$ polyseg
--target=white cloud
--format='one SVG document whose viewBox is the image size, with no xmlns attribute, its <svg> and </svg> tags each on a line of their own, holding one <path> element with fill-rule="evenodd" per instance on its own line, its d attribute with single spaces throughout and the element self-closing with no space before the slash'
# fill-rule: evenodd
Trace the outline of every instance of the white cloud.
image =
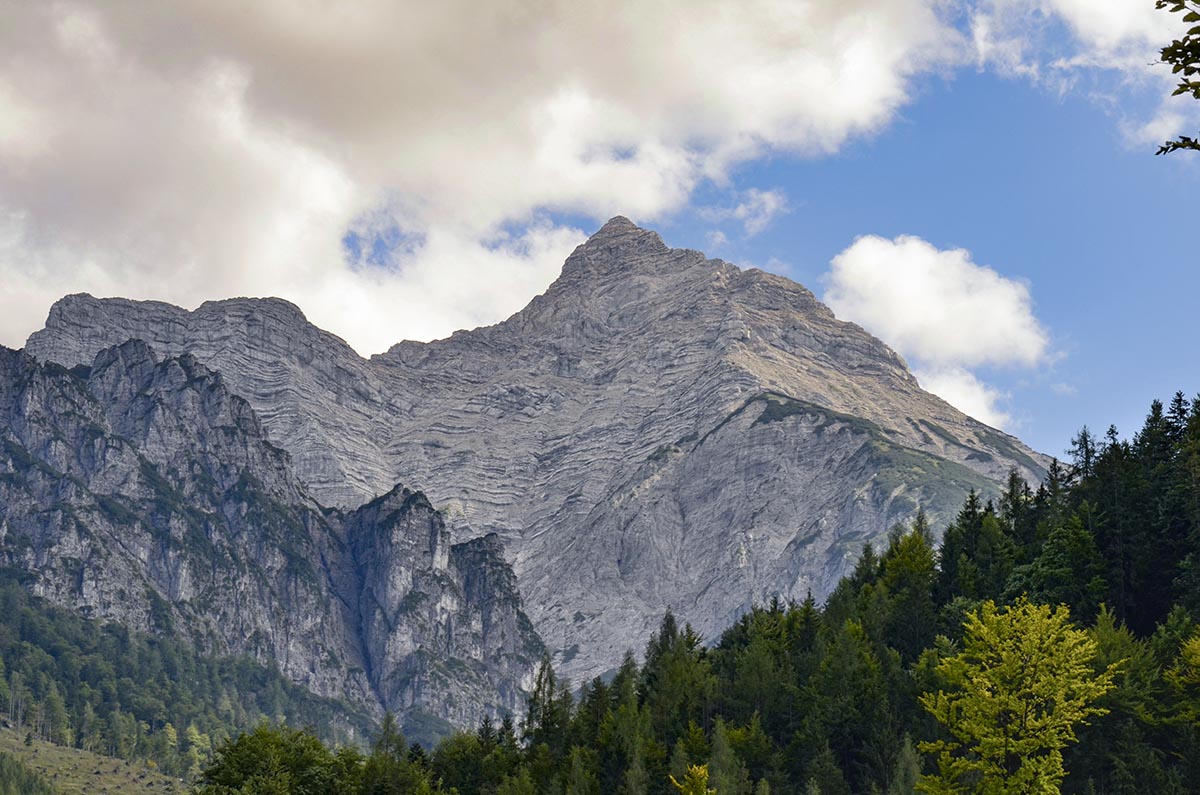
<svg viewBox="0 0 1200 795">
<path fill-rule="evenodd" d="M 973 373 L 961 367 L 946 368 L 916 371 L 915 375 L 924 389 L 937 395 L 968 415 L 996 428 L 1010 428 L 1013 420 L 1012 416 L 1001 406 L 1009 397 L 999 390 L 984 383 Z"/>
<path fill-rule="evenodd" d="M 798 4 L 791 0 L 576 3 L 560 0 L 515 4 L 369 2 L 331 5 L 268 0 L 249 9 L 235 0 L 187 0 L 177 3 L 6 3 L 0 39 L 0 342 L 14 346 L 39 325 L 52 298 L 74 290 L 164 299 L 191 307 L 208 298 L 242 294 L 280 294 L 366 353 L 401 337 L 430 338 L 467 324 L 499 319 L 547 283 L 582 232 L 536 223 L 547 212 L 572 212 L 598 219 L 620 212 L 647 222 L 680 208 L 702 180 L 726 181 L 731 166 L 770 151 L 831 153 L 852 136 L 879 130 L 908 99 L 910 78 L 959 58 L 960 37 L 938 14 L 940 0 Z M 370 233 L 373 227 L 403 229 L 406 243 L 383 268 L 347 266 L 341 240 L 349 228 Z M 737 217 L 751 234 L 783 208 L 763 191 Z M 502 230 L 529 226 L 512 240 Z"/>
<path fill-rule="evenodd" d="M 786 194 L 782 189 L 763 190 L 752 188 L 737 194 L 737 204 L 732 207 L 703 208 L 699 214 L 707 220 L 716 222 L 730 220 L 741 222 L 746 238 L 762 233 L 775 217 L 790 210 Z"/>
<path fill-rule="evenodd" d="M 1028 285 L 1002 276 L 993 269 L 975 264 L 965 249 L 941 250 L 917 236 L 901 236 L 891 240 L 869 235 L 860 238 L 832 261 L 826 301 L 838 314 L 864 324 L 907 356 L 937 365 L 1013 364 L 1031 366 L 1043 360 L 1048 350 L 1048 337 L 1033 314 Z"/>
<path fill-rule="evenodd" d="M 1156 9 L 1153 2 L 1130 2 L 1126 0 L 1043 0 L 1035 4 L 1045 14 L 1054 14 L 1063 20 L 1082 44 L 1093 51 L 1113 58 L 1122 53 L 1135 52 L 1142 54 L 1162 46 L 1178 26 L 1178 18 Z M 1030 0 L 1002 0 L 1001 4 L 1013 6 L 1030 5 Z"/>
<path fill-rule="evenodd" d="M 1136 2 L 1129 0 L 981 0 L 972 11 L 971 26 L 977 54 L 982 61 L 1002 66 L 1022 65 L 1032 70 L 1030 74 L 1044 75 L 1043 68 L 1066 69 L 1083 66 L 1130 71 L 1134 76 L 1143 77 L 1147 66 L 1157 60 L 1158 49 L 1180 33 L 1179 18 L 1156 9 L 1153 2 Z M 1057 35 L 1060 27 L 1067 36 Z"/>
<path fill-rule="evenodd" d="M 716 251 L 725 248 L 729 243 L 727 235 L 719 229 L 712 229 L 706 235 L 706 241 L 708 246 L 711 250 Z"/>
<path fill-rule="evenodd" d="M 1187 30 L 1179 15 L 1156 9 L 1152 0 L 981 0 L 971 11 L 970 27 L 978 63 L 1006 73 L 1027 77 L 1063 92 L 1079 89 L 1081 83 L 1089 95 L 1102 99 L 1118 116 L 1120 126 L 1132 145 L 1144 146 L 1193 131 L 1200 122 L 1200 108 L 1193 102 L 1173 101 L 1170 95 L 1178 79 L 1159 61 L 1159 50 Z"/>
<path fill-rule="evenodd" d="M 926 388 L 982 421 L 1002 426 L 1012 421 L 999 406 L 1006 396 L 981 382 L 970 370 L 985 365 L 1032 367 L 1049 360 L 1049 336 L 1034 314 L 1028 286 L 973 262 L 968 251 L 961 249 L 941 250 L 917 236 L 901 236 L 891 240 L 864 235 L 832 260 L 824 301 L 842 318 L 859 323 L 912 361 L 919 379 Z"/>
</svg>

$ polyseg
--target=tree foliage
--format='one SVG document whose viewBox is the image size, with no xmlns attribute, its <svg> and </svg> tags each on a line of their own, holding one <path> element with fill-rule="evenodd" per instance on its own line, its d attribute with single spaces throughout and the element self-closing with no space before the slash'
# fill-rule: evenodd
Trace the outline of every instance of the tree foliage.
<svg viewBox="0 0 1200 795">
<path fill-rule="evenodd" d="M 693 767 L 705 768 L 705 795 L 911 794 L 922 777 L 925 792 L 1059 792 L 1069 795 L 1183 795 L 1200 781 L 1200 452 L 1200 403 L 1177 395 L 1167 403 L 1153 402 L 1141 428 L 1126 441 L 1113 429 L 1098 438 L 1085 429 L 1073 440 L 1070 463 L 1055 463 L 1035 488 L 1014 473 L 994 500 L 972 494 L 943 532 L 940 550 L 925 516 L 892 530 L 882 551 L 869 547 L 821 607 L 810 596 L 799 603 L 777 598 L 753 607 L 717 638 L 706 642 L 692 628 L 669 613 L 646 645 L 641 664 L 630 654 L 609 680 L 593 680 L 575 688 L 557 676 L 548 660 L 541 666 L 521 721 L 504 716 L 448 738 L 435 750 L 402 756 L 403 738 L 385 726 L 369 757 L 342 751 L 343 767 L 360 792 L 477 795 L 676 795 Z M 22 675 L 7 682 L 17 702 L 42 689 Z"/>
<path fill-rule="evenodd" d="M 670 776 L 671 783 L 681 795 L 717 795 L 717 790 L 709 788 L 709 772 L 706 765 L 694 765 L 688 767 L 682 781 Z"/>
<path fill-rule="evenodd" d="M 264 724 L 225 743 L 218 749 L 212 762 L 199 778 L 195 795 L 442 795 L 445 791 L 421 756 L 411 753 L 393 719 L 388 714 L 368 757 L 352 747 L 331 751 L 312 731 Z M 515 794 L 523 790 L 509 786 L 509 791 Z M 465 791 L 478 791 L 477 784 Z"/>
<path fill-rule="evenodd" d="M 937 755 L 937 771 L 918 782 L 918 789 L 931 795 L 1057 793 L 1064 774 L 1062 748 L 1076 740 L 1074 728 L 1090 716 L 1108 712 L 1094 702 L 1112 689 L 1117 662 L 1098 674 L 1091 667 L 1097 644 L 1087 633 L 1070 626 L 1068 608 L 1032 604 L 1022 597 L 1011 607 L 999 608 L 989 599 L 967 617 L 961 653 L 941 659 L 936 670 L 948 689 L 924 694 L 919 701 L 939 722 L 951 737 L 920 744 L 923 751 Z"/>
<path fill-rule="evenodd" d="M 289 681 L 277 671 L 245 658 L 221 658 L 204 655 L 184 641 L 132 632 L 122 626 L 94 621 L 30 595 L 13 576 L 0 571 L 0 714 L 14 729 L 51 742 L 127 759 L 152 761 L 164 773 L 188 778 L 197 774 L 210 757 L 214 746 L 264 720 L 314 725 L 326 740 L 341 741 L 368 734 L 372 723 L 365 714 L 337 701 L 319 698 Z"/>
<path fill-rule="evenodd" d="M 1179 75 L 1179 82 L 1172 95 L 1190 94 L 1194 99 L 1200 100 L 1200 5 L 1186 0 L 1156 0 L 1156 9 L 1182 14 L 1182 21 L 1190 26 L 1182 36 L 1160 50 L 1160 61 L 1171 66 L 1173 74 Z M 1200 139 L 1184 136 L 1164 143 L 1156 154 L 1164 154 L 1180 150 L 1200 150 Z"/>
<path fill-rule="evenodd" d="M 0 795 L 56 795 L 56 791 L 50 782 L 16 758 L 6 753 L 0 753 Z"/>
</svg>

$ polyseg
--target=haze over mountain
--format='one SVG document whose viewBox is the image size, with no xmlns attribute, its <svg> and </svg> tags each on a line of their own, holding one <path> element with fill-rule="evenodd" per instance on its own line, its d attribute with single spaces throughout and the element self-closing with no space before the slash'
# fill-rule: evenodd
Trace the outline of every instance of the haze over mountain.
<svg viewBox="0 0 1200 795">
<path fill-rule="evenodd" d="M 658 235 L 617 216 L 571 254 L 551 288 L 507 321 L 428 343 L 401 342 L 383 354 L 364 360 L 339 339 L 307 323 L 299 308 L 278 299 L 235 299 L 205 303 L 193 312 L 162 303 L 70 295 L 53 306 L 45 328 L 31 336 L 24 350 L 42 360 L 76 367 L 110 346 L 138 337 L 166 357 L 187 354 L 220 373 L 230 390 L 249 401 L 272 442 L 290 453 L 296 477 L 320 502 L 349 510 L 403 482 L 422 490 L 443 514 L 457 541 L 495 532 L 503 542 L 531 619 L 564 671 L 577 678 L 607 671 L 670 607 L 711 637 L 758 599 L 823 597 L 869 541 L 877 541 L 921 506 L 936 524 L 955 511 L 971 488 L 990 494 L 1012 468 L 1036 482 L 1049 461 L 1011 437 L 971 419 L 921 388 L 896 353 L 857 326 L 837 320 L 808 290 L 784 278 L 706 258 L 698 251 L 668 248 Z"/>
</svg>

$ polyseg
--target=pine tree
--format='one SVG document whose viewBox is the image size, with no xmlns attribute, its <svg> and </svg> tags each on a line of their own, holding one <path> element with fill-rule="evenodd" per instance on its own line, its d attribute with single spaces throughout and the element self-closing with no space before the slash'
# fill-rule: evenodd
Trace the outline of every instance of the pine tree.
<svg viewBox="0 0 1200 795">
<path fill-rule="evenodd" d="M 599 795 L 599 786 L 594 770 L 594 762 L 591 751 L 577 746 L 572 749 L 569 756 L 568 773 L 565 795 Z"/>
<path fill-rule="evenodd" d="M 884 638 L 890 647 L 898 651 L 904 663 L 914 662 L 923 649 L 932 644 L 936 623 L 936 609 L 933 593 L 937 575 L 934 550 L 930 538 L 928 524 L 920 513 L 909 531 L 893 539 L 883 557 L 881 582 L 887 590 L 888 606 L 883 622 Z"/>
<path fill-rule="evenodd" d="M 724 795 L 750 795 L 750 782 L 747 772 L 730 745 L 724 721 L 718 718 L 714 724 L 712 735 L 711 751 L 707 767 L 709 772 L 712 787 Z"/>
<path fill-rule="evenodd" d="M 820 749 L 811 765 L 807 782 L 807 792 L 815 792 L 821 795 L 851 795 L 851 790 L 846 781 L 843 771 L 838 765 L 830 748 L 827 744 Z"/>
<path fill-rule="evenodd" d="M 66 704 L 56 684 L 51 681 L 44 702 L 47 727 L 46 737 L 49 741 L 59 745 L 73 745 L 74 736 Z"/>
<path fill-rule="evenodd" d="M 521 768 L 516 774 L 506 777 L 496 790 L 496 795 L 537 795 L 537 789 L 527 768 Z"/>
<path fill-rule="evenodd" d="M 885 795 L 916 795 L 916 786 L 921 774 L 921 767 L 920 758 L 912 742 L 911 737 L 906 734 L 894 767 L 893 773 Z"/>
<path fill-rule="evenodd" d="M 645 767 L 643 753 L 638 749 L 633 754 L 630 762 L 623 775 L 620 790 L 621 795 L 648 795 L 649 777 Z"/>
<path fill-rule="evenodd" d="M 527 700 L 527 711 L 523 731 L 526 744 L 532 746 L 545 744 L 556 759 L 565 755 L 571 714 L 571 698 L 568 683 L 558 681 L 548 655 L 542 660 L 536 675 L 534 687 Z"/>
</svg>

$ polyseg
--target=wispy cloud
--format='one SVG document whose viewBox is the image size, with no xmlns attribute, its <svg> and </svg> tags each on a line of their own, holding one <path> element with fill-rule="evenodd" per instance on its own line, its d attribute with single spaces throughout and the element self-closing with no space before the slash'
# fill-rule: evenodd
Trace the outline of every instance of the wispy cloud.
<svg viewBox="0 0 1200 795">
<path fill-rule="evenodd" d="M 1159 60 L 1159 50 L 1186 30 L 1180 15 L 1157 9 L 1150 0 L 982 0 L 969 12 L 972 43 L 980 66 L 1028 79 L 1062 93 L 1081 90 L 1100 101 L 1117 117 L 1118 127 L 1132 146 L 1148 146 L 1200 126 L 1200 106 L 1171 100 L 1170 94 L 1177 79 Z"/>
<path fill-rule="evenodd" d="M 712 222 L 719 222 L 732 220 L 740 223 L 746 236 L 751 237 L 763 232 L 777 216 L 787 213 L 790 209 L 786 193 L 778 188 L 767 190 L 752 188 L 736 194 L 736 205 L 725 207 L 706 207 L 698 211 L 701 217 Z"/>
</svg>

